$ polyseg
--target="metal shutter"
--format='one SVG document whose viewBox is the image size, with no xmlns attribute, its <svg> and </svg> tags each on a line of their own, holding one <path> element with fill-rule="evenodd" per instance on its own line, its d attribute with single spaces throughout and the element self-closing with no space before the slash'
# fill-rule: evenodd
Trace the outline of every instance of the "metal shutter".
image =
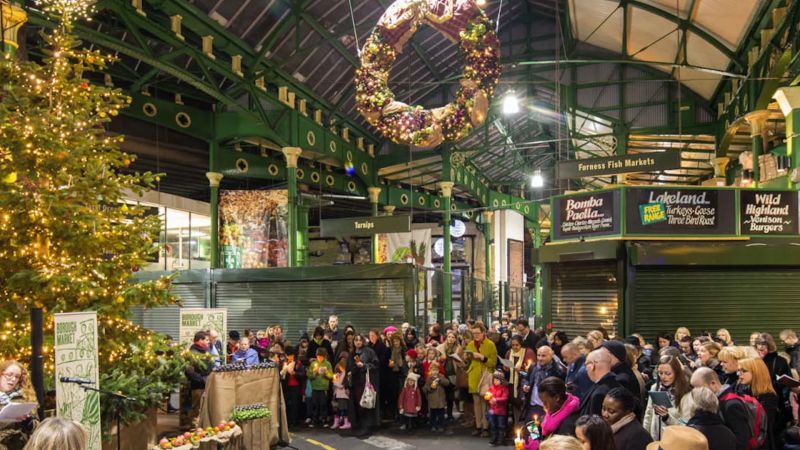
<svg viewBox="0 0 800 450">
<path fill-rule="evenodd" d="M 319 320 L 326 320 L 330 314 L 338 314 L 340 326 L 350 323 L 360 332 L 366 334 L 371 327 L 381 329 L 390 324 L 398 326 L 405 320 L 405 279 L 366 279 L 361 280 L 284 281 L 218 282 L 215 289 L 216 307 L 228 309 L 228 329 L 242 331 L 247 328 L 256 330 L 265 328 L 270 325 L 281 324 L 288 339 L 294 343 L 304 331 L 313 331 Z"/>
<path fill-rule="evenodd" d="M 572 262 L 553 264 L 550 280 L 551 296 L 551 310 L 553 329 L 566 332 L 570 340 L 578 335 L 585 336 L 587 332 L 596 329 L 601 325 L 611 334 L 615 334 L 617 329 L 618 296 L 617 261 Z"/>
<path fill-rule="evenodd" d="M 638 267 L 635 273 L 632 308 L 633 331 L 639 331 L 649 340 L 662 331 L 674 332 L 678 326 L 686 326 L 694 335 L 708 329 L 714 334 L 718 328 L 727 328 L 737 342 L 747 344 L 752 331 L 770 332 L 778 342 L 778 333 L 785 328 L 797 329 L 798 325 L 798 308 L 800 296 L 800 269 L 738 267 L 722 267 Z"/>
<path fill-rule="evenodd" d="M 132 316 L 131 320 L 137 324 L 151 330 L 168 335 L 174 339 L 178 339 L 179 329 L 179 306 L 172 306 L 146 309 L 140 306 L 131 309 Z M 179 300 L 184 307 L 189 308 L 201 308 L 205 307 L 205 283 L 176 283 L 172 285 L 172 292 Z"/>
</svg>

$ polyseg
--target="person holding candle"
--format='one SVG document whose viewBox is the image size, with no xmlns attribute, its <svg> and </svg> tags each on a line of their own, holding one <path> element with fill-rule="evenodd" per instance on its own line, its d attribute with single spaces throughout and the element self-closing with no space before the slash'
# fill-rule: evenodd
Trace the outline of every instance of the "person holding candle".
<svg viewBox="0 0 800 450">
<path fill-rule="evenodd" d="M 444 420 L 446 404 L 446 394 L 445 389 L 450 385 L 450 381 L 439 372 L 439 363 L 435 361 L 430 364 L 430 371 L 423 388 L 427 401 L 430 414 L 430 422 L 433 432 L 444 432 Z"/>
<path fill-rule="evenodd" d="M 543 403 L 538 394 L 538 385 L 545 379 L 551 377 L 557 377 L 563 379 L 565 375 L 564 367 L 554 357 L 553 351 L 548 345 L 543 345 L 537 349 L 537 361 L 535 365 L 528 369 L 528 376 L 526 386 L 522 387 L 526 393 L 530 393 L 530 399 L 527 412 L 527 418 L 531 419 L 534 414 L 540 416 L 544 416 L 544 410 Z"/>
<path fill-rule="evenodd" d="M 548 377 L 540 383 L 538 389 L 539 396 L 543 403 L 545 412 L 544 417 L 540 424 L 540 440 L 530 440 L 524 450 L 535 450 L 540 449 L 539 441 L 546 441 L 555 435 L 574 436 L 575 432 L 575 424 L 578 418 L 578 412 L 580 408 L 580 400 L 571 394 L 567 393 L 565 381 L 557 377 Z M 538 415 L 534 420 L 538 422 Z"/>
<path fill-rule="evenodd" d="M 333 380 L 334 392 L 333 396 L 337 407 L 337 412 L 331 429 L 336 429 L 347 430 L 351 428 L 348 416 L 349 402 L 349 390 L 346 384 L 346 363 L 349 356 L 346 352 L 339 355 L 339 360 L 336 366 Z"/>
<path fill-rule="evenodd" d="M 529 367 L 535 359 L 536 355 L 532 349 L 524 347 L 524 338 L 520 335 L 514 335 L 511 339 L 511 347 L 505 358 L 512 362 L 514 368 L 510 369 L 504 366 L 503 370 L 509 373 L 511 402 L 514 423 L 522 422 L 523 418 L 527 395 L 523 388 L 527 383 L 526 377 L 522 374 L 527 374 Z"/>
<path fill-rule="evenodd" d="M 492 385 L 484 396 L 488 404 L 488 411 L 491 433 L 490 445 L 494 446 L 505 445 L 505 437 L 507 421 L 507 404 L 509 397 L 508 387 L 505 375 L 502 371 L 498 370 L 493 375 Z"/>
<path fill-rule="evenodd" d="M 307 370 L 307 376 L 311 383 L 312 394 L 311 399 L 312 422 L 308 425 L 310 427 L 327 425 L 327 407 L 328 391 L 330 387 L 330 382 L 333 378 L 334 374 L 330 363 L 327 358 L 328 354 L 326 348 L 320 346 L 316 351 L 316 359 L 310 365 Z"/>
<path fill-rule="evenodd" d="M 481 380 L 485 372 L 493 373 L 497 363 L 497 354 L 495 344 L 490 340 L 485 338 L 486 329 L 482 322 L 476 321 L 471 328 L 472 339 L 468 343 L 465 350 L 469 364 L 467 371 L 468 375 L 468 392 L 472 394 L 476 429 L 472 432 L 473 436 L 489 437 L 489 424 L 486 415 L 486 403 L 481 396 Z"/>
</svg>

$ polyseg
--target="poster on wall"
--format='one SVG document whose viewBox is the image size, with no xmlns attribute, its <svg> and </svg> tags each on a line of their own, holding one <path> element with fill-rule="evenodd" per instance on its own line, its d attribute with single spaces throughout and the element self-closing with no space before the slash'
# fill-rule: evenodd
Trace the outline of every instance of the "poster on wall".
<svg viewBox="0 0 800 450">
<path fill-rule="evenodd" d="M 179 314 L 180 319 L 179 330 L 179 341 L 181 345 L 187 348 L 193 343 L 194 334 L 199 331 L 217 330 L 225 352 L 225 345 L 227 334 L 227 310 L 219 308 L 218 309 L 204 308 L 181 308 Z"/>
<path fill-rule="evenodd" d="M 88 430 L 88 450 L 101 450 L 101 419 L 99 393 L 92 391 L 84 391 L 78 384 L 60 382 L 61 377 L 78 378 L 91 381 L 91 387 L 99 387 L 97 319 L 97 312 L 82 312 L 78 313 L 63 313 L 55 314 L 54 322 L 55 330 L 55 345 L 56 411 L 58 417 L 79 422 Z"/>
<path fill-rule="evenodd" d="M 631 188 L 626 190 L 626 234 L 657 235 L 734 235 L 736 231 L 735 206 L 735 191 L 729 190 L 671 188 Z"/>
<path fill-rule="evenodd" d="M 386 234 L 386 248 L 387 262 L 394 263 L 412 263 L 419 266 L 432 267 L 432 236 L 431 229 L 421 229 L 419 230 L 414 230 L 408 233 L 394 233 Z"/>
<path fill-rule="evenodd" d="M 620 196 L 619 191 L 602 192 L 568 196 L 554 199 L 554 207 L 553 240 L 573 239 L 620 234 L 619 212 Z"/>
<path fill-rule="evenodd" d="M 747 190 L 742 189 L 740 193 L 740 234 L 745 235 L 798 235 L 798 224 L 798 193 L 787 191 L 769 191 Z"/>
<path fill-rule="evenodd" d="M 223 190 L 220 194 L 219 211 L 221 225 L 220 240 L 223 269 L 283 267 L 288 267 L 288 190 L 263 190 L 259 191 Z"/>
</svg>

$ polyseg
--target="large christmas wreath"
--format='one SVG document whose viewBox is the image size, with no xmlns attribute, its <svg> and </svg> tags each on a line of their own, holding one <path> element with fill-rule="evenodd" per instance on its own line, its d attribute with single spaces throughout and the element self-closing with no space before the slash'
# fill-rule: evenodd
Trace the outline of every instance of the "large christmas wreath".
<svg viewBox="0 0 800 450">
<path fill-rule="evenodd" d="M 472 129 L 485 121 L 489 104 L 500 75 L 500 45 L 490 20 L 474 0 L 398 0 L 387 9 L 363 47 L 361 55 L 361 66 L 356 73 L 356 104 L 360 113 L 385 136 L 400 144 L 411 144 L 422 147 L 433 147 L 445 141 L 456 141 L 466 136 Z M 457 44 L 465 64 L 455 101 L 442 107 L 429 110 L 397 101 L 388 84 L 391 69 L 398 55 L 420 25 L 429 25 Z"/>
</svg>

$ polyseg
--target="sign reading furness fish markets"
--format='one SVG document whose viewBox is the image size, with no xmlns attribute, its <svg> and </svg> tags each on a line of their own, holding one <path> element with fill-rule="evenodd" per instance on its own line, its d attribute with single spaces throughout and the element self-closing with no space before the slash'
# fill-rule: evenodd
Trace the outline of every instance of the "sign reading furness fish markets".
<svg viewBox="0 0 800 450">
<path fill-rule="evenodd" d="M 798 193 L 794 191 L 776 191 L 740 190 L 740 234 L 745 235 L 797 235 L 799 231 L 798 226 Z"/>
<path fill-rule="evenodd" d="M 695 189 L 687 188 L 627 188 L 625 194 L 626 210 L 625 225 L 626 235 L 736 235 L 736 224 L 735 191 L 729 190 Z"/>
<path fill-rule="evenodd" d="M 610 191 L 584 194 L 565 197 L 558 197 L 553 200 L 554 221 L 553 226 L 553 240 L 559 240 L 612 235 L 620 234 L 619 210 L 620 202 L 620 192 L 616 191 Z"/>
</svg>

